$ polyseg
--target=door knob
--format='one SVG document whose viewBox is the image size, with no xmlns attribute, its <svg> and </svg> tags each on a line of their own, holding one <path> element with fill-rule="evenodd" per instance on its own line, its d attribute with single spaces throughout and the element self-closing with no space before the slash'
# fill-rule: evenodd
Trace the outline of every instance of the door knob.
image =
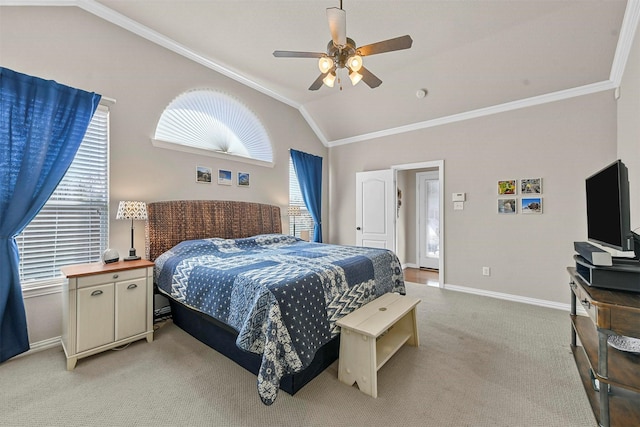
<svg viewBox="0 0 640 427">
<path fill-rule="evenodd" d="M 356 227 L 356 230 L 360 231 L 361 229 L 361 227 Z"/>
</svg>

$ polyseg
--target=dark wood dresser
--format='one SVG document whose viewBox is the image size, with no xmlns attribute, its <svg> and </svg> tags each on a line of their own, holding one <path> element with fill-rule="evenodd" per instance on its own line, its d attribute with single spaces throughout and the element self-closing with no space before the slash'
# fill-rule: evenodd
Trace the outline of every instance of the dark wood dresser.
<svg viewBox="0 0 640 427">
<path fill-rule="evenodd" d="M 589 286 L 576 272 L 575 267 L 569 267 L 571 293 L 571 348 L 596 420 L 602 426 L 640 426 L 640 354 L 620 351 L 607 344 L 609 336 L 614 334 L 640 338 L 640 293 L 613 290 Z M 583 306 L 589 317 L 576 314 L 577 301 Z"/>
</svg>

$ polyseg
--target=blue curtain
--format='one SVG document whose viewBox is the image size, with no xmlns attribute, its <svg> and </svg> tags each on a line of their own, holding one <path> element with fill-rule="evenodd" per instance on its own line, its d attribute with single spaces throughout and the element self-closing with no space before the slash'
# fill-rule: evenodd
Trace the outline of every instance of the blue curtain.
<svg viewBox="0 0 640 427">
<path fill-rule="evenodd" d="M 71 164 L 97 106 L 102 96 L 65 86 L 0 67 L 0 363 L 29 349 L 27 326 L 19 274 L 19 255 L 15 238 L 37 214 L 53 192 Z"/>
<path fill-rule="evenodd" d="M 314 225 L 313 242 L 322 243 L 321 212 L 322 184 L 322 157 L 317 156 L 291 149 L 290 153 L 295 171 L 299 184 L 304 202 L 308 210 L 314 221 Z"/>
</svg>

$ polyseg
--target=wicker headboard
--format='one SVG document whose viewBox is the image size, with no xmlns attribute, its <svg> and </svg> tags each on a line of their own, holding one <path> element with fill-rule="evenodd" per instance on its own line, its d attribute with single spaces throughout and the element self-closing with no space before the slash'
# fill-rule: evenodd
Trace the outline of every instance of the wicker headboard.
<svg viewBox="0 0 640 427">
<path fill-rule="evenodd" d="M 214 237 L 227 238 L 241 238 L 261 234 L 282 233 L 280 210 L 278 206 L 258 203 L 234 201 L 202 200 L 182 200 L 176 201 L 151 202 L 147 204 L 148 219 L 145 226 L 146 254 L 147 259 L 153 261 L 160 255 L 181 241 Z"/>
</svg>

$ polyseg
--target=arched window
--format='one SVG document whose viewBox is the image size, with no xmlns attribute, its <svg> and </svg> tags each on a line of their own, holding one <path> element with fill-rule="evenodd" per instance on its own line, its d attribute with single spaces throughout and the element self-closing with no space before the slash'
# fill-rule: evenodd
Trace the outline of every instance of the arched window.
<svg viewBox="0 0 640 427">
<path fill-rule="evenodd" d="M 233 160 L 273 167 L 273 151 L 267 132 L 256 115 L 235 98 L 217 91 L 205 89 L 185 92 L 173 100 L 164 110 L 157 125 L 153 141 L 154 146 L 196 153 L 210 156 L 226 158 L 233 155 Z"/>
</svg>

